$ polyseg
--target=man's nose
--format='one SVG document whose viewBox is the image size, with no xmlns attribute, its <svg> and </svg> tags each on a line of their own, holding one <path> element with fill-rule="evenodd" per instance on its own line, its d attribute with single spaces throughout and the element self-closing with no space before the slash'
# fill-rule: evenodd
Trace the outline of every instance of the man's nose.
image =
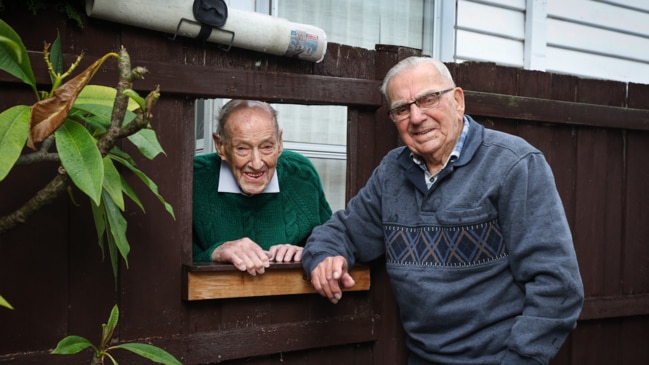
<svg viewBox="0 0 649 365">
<path fill-rule="evenodd" d="M 258 170 L 262 168 L 264 164 L 261 154 L 260 150 L 257 148 L 253 148 L 251 154 L 250 165 L 253 169 Z"/>
<path fill-rule="evenodd" d="M 427 118 L 425 117 L 427 117 L 422 109 L 415 103 L 414 103 L 409 106 L 410 110 L 409 117 L 409 122 L 412 123 L 417 124 L 421 122 Z"/>
</svg>

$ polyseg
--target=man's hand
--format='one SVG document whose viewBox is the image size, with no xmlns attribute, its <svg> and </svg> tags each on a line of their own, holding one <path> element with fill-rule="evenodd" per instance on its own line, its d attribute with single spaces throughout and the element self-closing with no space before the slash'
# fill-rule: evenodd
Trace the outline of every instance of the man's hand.
<svg viewBox="0 0 649 365">
<path fill-rule="evenodd" d="M 258 244 L 246 237 L 232 241 L 228 241 L 215 249 L 212 254 L 212 260 L 215 262 L 225 262 L 232 263 L 238 270 L 245 271 L 254 276 L 257 274 L 263 274 L 269 266 L 269 253 L 263 250 Z"/>
<path fill-rule="evenodd" d="M 335 256 L 333 257 L 328 257 L 315 267 L 311 273 L 311 282 L 316 291 L 329 299 L 332 303 L 336 304 L 342 297 L 342 289 L 351 288 L 356 283 L 348 272 L 347 260 L 341 256 Z"/>
<path fill-rule="evenodd" d="M 270 247 L 269 251 L 269 260 L 277 262 L 301 262 L 303 247 L 298 246 L 290 244 L 279 244 Z"/>
</svg>

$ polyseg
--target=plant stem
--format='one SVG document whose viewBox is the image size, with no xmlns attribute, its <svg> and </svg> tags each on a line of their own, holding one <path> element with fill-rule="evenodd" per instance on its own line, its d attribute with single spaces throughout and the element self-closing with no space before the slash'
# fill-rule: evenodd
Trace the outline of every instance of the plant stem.
<svg viewBox="0 0 649 365">
<path fill-rule="evenodd" d="M 65 174 L 59 174 L 46 186 L 35 194 L 32 198 L 19 209 L 8 215 L 0 218 L 0 234 L 4 233 L 14 228 L 20 223 L 24 223 L 29 216 L 40 209 L 45 205 L 51 203 L 60 194 L 65 191 L 69 184 L 69 177 Z"/>
<path fill-rule="evenodd" d="M 124 90 L 132 88 L 132 80 L 141 79 L 145 70 L 141 68 L 131 71 L 130 57 L 123 47 L 120 51 L 118 64 L 119 70 L 119 79 L 116 96 L 111 117 L 111 125 L 108 130 L 97 142 L 97 146 L 103 157 L 116 145 L 119 139 L 135 133 L 148 126 L 150 117 L 150 110 L 142 111 L 134 121 L 122 129 L 120 127 L 123 121 L 128 104 L 128 97 L 124 94 Z M 19 224 L 25 222 L 27 218 L 47 204 L 51 203 L 58 195 L 65 191 L 70 184 L 70 180 L 64 169 L 60 166 L 58 175 L 21 207 L 8 215 L 0 217 L 0 235 L 14 228 Z M 45 160 L 54 159 L 54 154 L 48 154 L 46 150 L 45 153 L 34 153 L 32 157 L 20 156 L 26 158 L 21 162 L 33 162 L 39 159 Z M 156 102 L 158 93 L 156 89 L 148 98 L 151 106 Z M 116 55 L 112 53 L 104 57 Z"/>
<path fill-rule="evenodd" d="M 119 81 L 117 87 L 116 86 L 117 91 L 111 116 L 111 124 L 107 131 L 97 143 L 98 149 L 104 157 L 114 146 L 119 134 L 120 128 L 126 112 L 128 104 L 128 97 L 124 95 L 124 91 L 132 87 L 132 77 L 130 61 L 130 57 L 123 47 L 122 47 L 119 54 L 118 66 L 119 72 Z"/>
</svg>

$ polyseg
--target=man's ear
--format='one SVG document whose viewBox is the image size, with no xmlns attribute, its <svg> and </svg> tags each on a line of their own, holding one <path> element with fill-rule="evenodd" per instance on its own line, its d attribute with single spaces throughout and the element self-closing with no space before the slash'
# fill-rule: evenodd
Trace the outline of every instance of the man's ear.
<svg viewBox="0 0 649 365">
<path fill-rule="evenodd" d="M 280 128 L 278 141 L 279 143 L 278 148 L 280 155 L 283 150 L 283 140 L 282 136 L 283 130 L 281 129 Z"/>
<path fill-rule="evenodd" d="M 227 161 L 226 156 L 224 152 L 225 146 L 223 142 L 223 138 L 216 132 L 213 132 L 212 136 L 213 138 L 214 145 L 217 153 L 222 160 Z"/>
<path fill-rule="evenodd" d="M 464 115 L 465 107 L 465 102 L 463 89 L 459 87 L 457 87 L 454 91 L 454 96 L 456 105 L 456 109 L 459 115 Z"/>
</svg>

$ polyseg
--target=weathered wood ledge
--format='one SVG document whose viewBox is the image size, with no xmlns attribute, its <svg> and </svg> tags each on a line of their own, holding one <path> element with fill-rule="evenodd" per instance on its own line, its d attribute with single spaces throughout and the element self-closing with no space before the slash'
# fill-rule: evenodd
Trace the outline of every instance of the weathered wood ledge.
<svg viewBox="0 0 649 365">
<path fill-rule="evenodd" d="M 266 296 L 306 294 L 316 293 L 305 273 L 300 263 L 274 263 L 261 275 L 253 276 L 246 272 L 240 271 L 230 264 L 214 264 L 207 263 L 203 264 L 184 265 L 183 270 L 183 280 L 184 284 L 183 299 L 190 301 L 198 300 Z M 370 289 L 370 267 L 363 265 L 356 265 L 350 272 L 357 285 L 345 291 L 366 291 Z"/>
</svg>

